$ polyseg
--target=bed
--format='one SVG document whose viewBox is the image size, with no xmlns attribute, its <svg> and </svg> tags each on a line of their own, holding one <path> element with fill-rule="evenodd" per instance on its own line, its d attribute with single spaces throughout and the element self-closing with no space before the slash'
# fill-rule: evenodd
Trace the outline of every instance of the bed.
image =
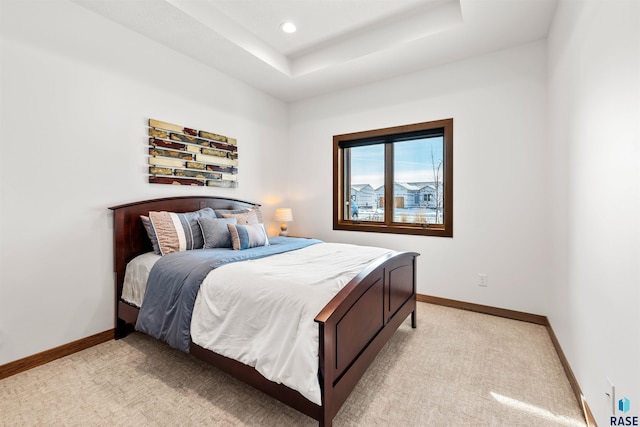
<svg viewBox="0 0 640 427">
<path fill-rule="evenodd" d="M 373 360 L 401 323 L 410 316 L 412 328 L 416 328 L 416 261 L 417 253 L 389 251 L 371 261 L 338 291 L 319 311 L 313 320 L 317 326 L 318 340 L 316 376 L 320 395 L 319 402 L 315 403 L 298 391 L 283 384 L 265 378 L 256 368 L 210 350 L 191 341 L 188 349 L 189 353 L 273 397 L 318 421 L 320 426 L 331 426 L 333 419 Z M 123 287 L 127 264 L 137 257 L 152 251 L 151 243 L 140 217 L 153 212 L 191 212 L 206 208 L 229 211 L 260 208 L 258 204 L 235 199 L 203 196 L 184 196 L 140 201 L 112 207 L 114 220 L 114 259 L 116 308 L 115 312 L 116 338 L 122 338 L 133 330 L 140 314 L 139 308 L 123 299 Z"/>
</svg>

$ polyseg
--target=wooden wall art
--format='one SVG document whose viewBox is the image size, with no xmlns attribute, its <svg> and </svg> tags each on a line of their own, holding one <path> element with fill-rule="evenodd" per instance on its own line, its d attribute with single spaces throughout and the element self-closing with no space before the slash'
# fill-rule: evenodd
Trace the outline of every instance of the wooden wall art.
<svg viewBox="0 0 640 427">
<path fill-rule="evenodd" d="M 238 156 L 236 139 L 206 131 L 193 129 L 156 120 L 149 119 L 148 133 L 149 137 L 149 183 L 225 187 L 237 187 Z"/>
</svg>

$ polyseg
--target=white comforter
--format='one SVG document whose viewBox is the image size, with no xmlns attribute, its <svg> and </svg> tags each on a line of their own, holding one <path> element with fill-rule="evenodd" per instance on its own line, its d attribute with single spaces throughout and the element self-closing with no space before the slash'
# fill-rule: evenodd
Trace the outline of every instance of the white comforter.
<svg viewBox="0 0 640 427">
<path fill-rule="evenodd" d="M 213 270 L 203 282 L 195 303 L 191 325 L 191 340 L 200 346 L 253 367 L 269 380 L 280 383 L 298 391 L 309 400 L 321 405 L 320 386 L 317 378 L 318 364 L 318 326 L 314 321 L 315 317 L 334 295 L 368 264 L 390 251 L 386 249 L 331 243 L 321 243 L 309 247 L 265 258 L 229 264 Z"/>
</svg>

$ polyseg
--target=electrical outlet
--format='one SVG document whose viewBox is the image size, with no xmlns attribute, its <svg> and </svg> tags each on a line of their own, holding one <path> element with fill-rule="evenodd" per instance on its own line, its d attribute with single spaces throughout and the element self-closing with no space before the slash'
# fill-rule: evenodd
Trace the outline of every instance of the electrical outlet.
<svg viewBox="0 0 640 427">
<path fill-rule="evenodd" d="M 478 273 L 478 280 L 479 278 L 478 286 L 483 287 L 487 287 L 488 285 L 488 275 L 485 273 Z"/>
<path fill-rule="evenodd" d="M 611 380 L 607 377 L 606 378 L 606 390 L 605 395 L 607 396 L 608 400 L 608 407 L 610 407 L 612 412 L 612 415 L 615 415 L 616 406 L 615 391 L 615 387 Z"/>
</svg>

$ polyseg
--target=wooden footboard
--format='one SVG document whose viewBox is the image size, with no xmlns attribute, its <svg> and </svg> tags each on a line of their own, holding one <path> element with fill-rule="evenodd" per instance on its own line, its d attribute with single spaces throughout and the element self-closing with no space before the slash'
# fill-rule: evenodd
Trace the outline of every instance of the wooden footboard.
<svg viewBox="0 0 640 427">
<path fill-rule="evenodd" d="M 319 426 L 330 427 L 333 419 L 378 353 L 397 329 L 408 316 L 412 316 L 412 327 L 416 327 L 415 260 L 419 254 L 405 252 L 390 254 L 380 258 L 348 283 L 314 319 L 319 325 L 319 365 L 323 406 L 315 405 L 297 392 L 281 384 L 274 383 L 261 376 L 255 369 L 236 361 L 219 355 L 192 343 L 190 349 L 191 354 L 203 360 L 309 416 L 319 421 Z"/>
<path fill-rule="evenodd" d="M 334 297 L 315 319 L 320 329 L 320 370 L 322 382 L 323 409 L 319 425 L 330 426 L 333 419 L 370 364 L 394 332 L 408 316 L 412 315 L 412 327 L 416 327 L 415 261 L 418 253 L 403 252 L 390 254 L 379 259 L 358 275 Z"/>
<path fill-rule="evenodd" d="M 411 252 L 393 252 L 378 259 L 355 277 L 331 300 L 315 318 L 319 328 L 319 373 L 322 396 L 322 406 L 316 405 L 294 390 L 267 380 L 251 367 L 211 352 L 192 343 L 190 353 L 319 421 L 321 426 L 330 426 L 333 419 L 370 364 L 394 332 L 408 316 L 412 315 L 412 327 L 416 327 L 416 258 L 419 254 Z M 260 206 L 255 204 L 238 200 L 203 196 L 189 196 L 137 202 L 110 208 L 114 211 L 114 256 L 117 338 L 121 337 L 131 330 L 139 310 L 121 300 L 126 263 L 138 255 L 152 249 L 139 217 L 153 210 L 184 212 L 210 207 L 216 209 L 235 209 Z"/>
</svg>

